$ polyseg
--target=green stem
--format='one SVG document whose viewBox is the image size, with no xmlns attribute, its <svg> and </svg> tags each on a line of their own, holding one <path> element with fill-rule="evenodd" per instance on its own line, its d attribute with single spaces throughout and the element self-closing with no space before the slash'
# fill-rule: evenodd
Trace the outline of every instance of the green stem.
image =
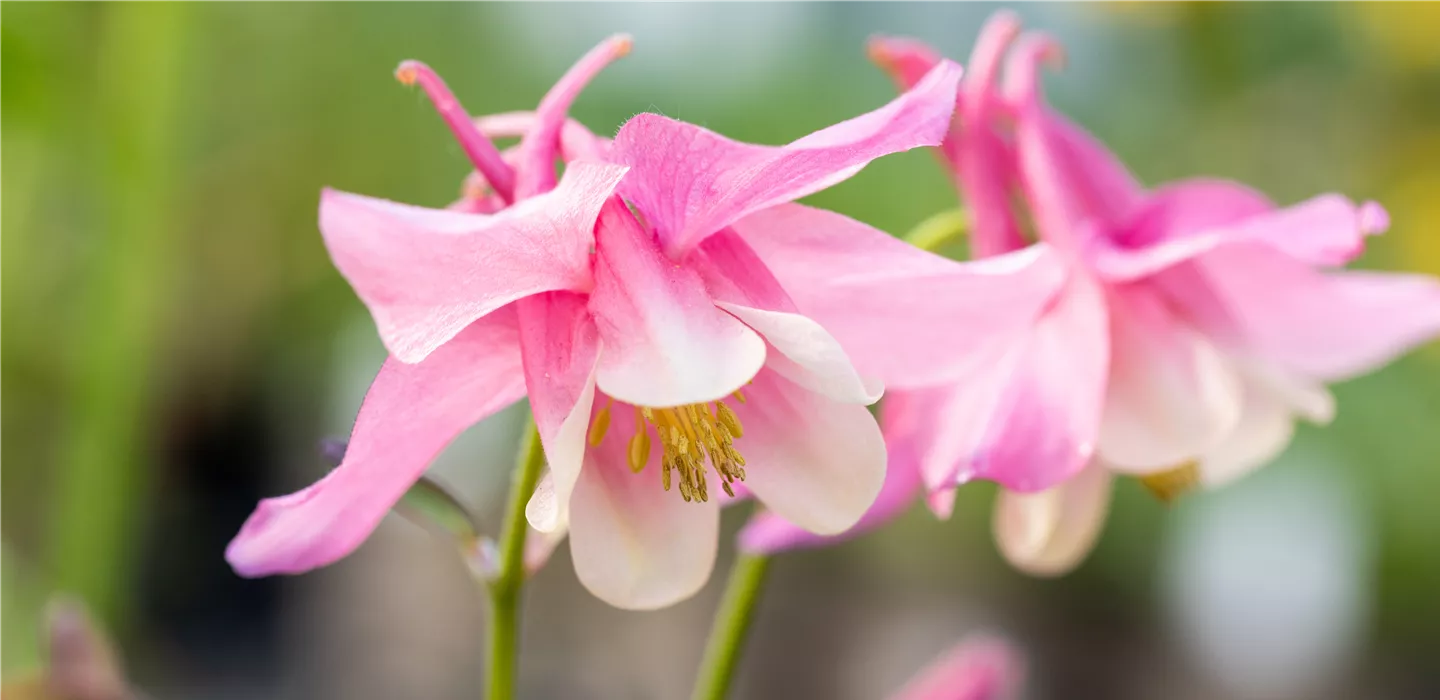
<svg viewBox="0 0 1440 700">
<path fill-rule="evenodd" d="M 524 556 L 528 525 L 525 514 L 525 507 L 539 480 L 545 461 L 543 447 L 532 421 L 527 424 L 526 436 L 519 452 L 499 547 L 499 573 L 489 586 L 492 605 L 489 640 L 489 670 L 487 699 L 492 700 L 509 700 L 515 697 L 519 643 L 519 609 L 522 590 L 526 575 Z"/>
<path fill-rule="evenodd" d="M 742 553 L 733 565 L 724 596 L 712 627 L 693 695 L 693 700 L 721 700 L 726 697 L 732 684 L 766 576 L 769 562 L 768 556 Z"/>
<path fill-rule="evenodd" d="M 905 240 L 915 246 L 928 251 L 935 251 L 949 241 L 965 234 L 968 226 L 964 211 L 958 208 L 940 212 L 926 219 L 916 226 L 905 236 Z"/>
</svg>

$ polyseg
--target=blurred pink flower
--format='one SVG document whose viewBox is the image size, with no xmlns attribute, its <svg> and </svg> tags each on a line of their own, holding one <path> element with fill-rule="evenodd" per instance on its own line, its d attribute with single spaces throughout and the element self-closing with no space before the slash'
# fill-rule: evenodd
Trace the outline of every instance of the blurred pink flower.
<svg viewBox="0 0 1440 700">
<path fill-rule="evenodd" d="M 923 670 L 897 693 L 891 696 L 891 700 L 1004 700 L 1015 697 L 1023 679 L 1023 662 L 1018 652 L 1002 641 L 984 638 L 966 639 L 948 650 Z"/>
<path fill-rule="evenodd" d="M 1009 54 L 1003 85 L 996 85 L 997 68 L 1020 28 L 1012 14 L 1000 12 L 983 30 L 959 95 L 958 124 L 941 150 L 954 169 L 971 217 L 973 252 L 1003 262 L 1024 245 L 1024 218 L 1011 204 L 1017 192 L 1041 242 L 1024 249 L 1047 274 L 1017 278 L 1036 299 L 1012 334 L 990 333 L 983 343 L 951 345 L 943 364 L 920 363 L 914 333 L 885 335 L 883 345 L 859 345 L 851 354 L 860 370 L 874 373 L 890 387 L 882 417 L 891 459 L 887 495 L 863 521 L 870 526 L 904 509 L 921 482 L 931 490 L 931 509 L 948 516 L 955 486 L 979 477 L 1002 484 L 994 525 L 1001 550 L 1016 567 L 1037 574 L 1060 574 L 1076 565 L 1094 544 L 1108 508 L 1111 473 L 1136 474 L 1165 499 L 1194 485 L 1218 486 L 1270 461 L 1289 443 L 1295 414 L 1319 423 L 1331 419 L 1334 403 L 1323 384 L 1364 373 L 1440 332 L 1440 283 L 1423 276 L 1323 270 L 1358 256 L 1365 237 L 1388 227 L 1384 209 L 1329 193 L 1283 209 L 1241 184 L 1191 179 L 1146 192 L 1101 144 L 1045 105 L 1037 84 L 1040 63 L 1060 57 L 1058 46 L 1044 36 L 1023 36 Z M 901 84 L 939 55 L 911 40 L 878 39 L 870 50 Z M 845 342 L 870 319 L 829 306 L 844 294 L 827 288 L 802 308 Z M 742 532 L 742 545 L 764 551 L 816 542 L 766 515 Z M 915 299 L 951 293 L 930 279 L 912 279 Z M 973 312 L 943 322 L 951 327 L 973 324 Z M 931 375 L 915 376 L 912 368 L 924 365 Z"/>
<path fill-rule="evenodd" d="M 611 164 L 572 162 L 553 191 L 542 173 L 566 147 L 563 108 L 509 118 L 530 124 L 514 153 L 513 204 L 491 214 L 426 209 L 328 191 L 321 206 L 321 228 L 337 266 L 370 309 L 391 356 L 362 408 L 342 466 L 300 493 L 263 502 L 227 552 L 232 565 L 244 575 L 299 572 L 332 562 L 357 547 L 445 444 L 464 428 L 528 393 L 550 467 L 526 510 L 532 527 L 553 537 L 568 531 L 578 577 L 595 595 L 621 608 L 660 608 L 693 594 L 710 575 L 717 543 L 719 498 L 711 499 L 710 470 L 719 489 L 751 493 L 798 525 L 823 534 L 844 531 L 870 506 L 884 478 L 885 454 L 879 428 L 865 407 L 879 398 L 879 387 L 863 380 L 825 329 L 801 314 L 748 242 L 769 235 L 766 217 L 791 201 L 846 179 L 877 156 L 941 142 L 950 120 L 960 68 L 944 61 L 911 90 L 884 107 L 781 147 L 744 145 L 694 126 L 646 113 L 629 121 L 610 145 L 580 139 L 580 146 L 606 152 Z M 819 255 L 893 239 L 852 221 L 813 243 Z M 494 196 L 506 201 L 505 156 L 497 167 L 488 156 L 473 159 Z M 468 118 L 447 118 L 454 129 L 479 132 Z"/>
</svg>

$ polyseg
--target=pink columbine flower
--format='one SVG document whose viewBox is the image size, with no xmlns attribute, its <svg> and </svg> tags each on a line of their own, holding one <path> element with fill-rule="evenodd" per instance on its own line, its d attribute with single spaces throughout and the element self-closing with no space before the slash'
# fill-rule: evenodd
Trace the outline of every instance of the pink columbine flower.
<svg viewBox="0 0 1440 700">
<path fill-rule="evenodd" d="M 890 386 L 882 416 L 891 456 L 891 513 L 909 503 L 919 483 L 931 488 L 930 507 L 947 516 L 955 486 L 977 477 L 994 480 L 1004 486 L 994 514 L 1000 551 L 1017 567 L 1036 574 L 1063 574 L 1087 554 L 1104 523 L 1113 473 L 1138 475 L 1163 499 L 1195 485 L 1210 487 L 1226 484 L 1271 460 L 1290 440 L 1295 415 L 1323 424 L 1335 410 L 1324 383 L 1359 376 L 1440 332 L 1440 284 L 1425 276 L 1327 270 L 1359 255 L 1365 237 L 1388 227 L 1384 209 L 1329 193 L 1283 209 L 1241 184 L 1193 179 L 1146 191 L 1100 143 L 1045 105 L 1038 88 L 1039 65 L 1060 56 L 1056 44 L 1040 35 L 1021 38 L 1007 58 L 1003 85 L 997 78 L 1002 60 L 1020 30 L 1014 16 L 1001 12 L 983 30 L 962 87 L 956 128 L 942 150 L 968 203 L 974 252 L 994 264 L 1027 253 L 1049 274 L 1028 276 L 1011 332 L 991 332 L 986 343 L 959 347 L 927 377 L 892 365 L 915 357 L 914 332 L 870 354 L 851 352 L 862 371 L 872 371 Z M 939 55 L 913 41 L 881 39 L 871 49 L 901 82 Z M 741 538 L 753 549 L 769 549 L 811 542 L 771 519 L 755 521 Z M 830 292 L 802 306 L 846 343 L 849 323 L 865 323 L 865 317 L 824 307 Z M 1026 248 L 1012 193 L 1026 204 L 1041 242 Z M 914 282 L 916 298 L 945 293 L 928 279 Z M 973 311 L 948 322 L 973 325 Z"/>
<path fill-rule="evenodd" d="M 515 299 L 531 294 L 590 285 L 594 222 L 624 173 L 623 167 L 578 161 L 556 188 L 554 161 L 597 157 L 607 145 L 566 116 L 571 103 L 601 68 L 630 50 L 630 38 L 614 35 L 579 60 L 545 96 L 536 111 L 472 119 L 436 73 L 421 62 L 404 61 L 395 73 L 401 83 L 421 85 L 475 167 L 461 198 L 446 211 L 430 210 L 327 190 L 322 195 L 320 228 L 337 266 L 369 306 L 391 355 L 379 372 L 362 405 L 348 444 L 332 450 L 344 461 L 324 479 L 298 493 L 263 501 L 227 549 L 226 558 L 240 575 L 253 576 L 302 572 L 331 563 L 353 552 L 456 434 L 525 396 Z M 527 545 L 527 568 L 540 565 L 558 537 L 534 537 Z M 521 144 L 502 153 L 487 137 L 522 136 Z"/>
<path fill-rule="evenodd" d="M 943 61 L 926 78 L 887 106 L 780 147 L 746 145 L 659 115 L 642 114 L 624 125 L 612 144 L 585 142 L 610 162 L 570 162 L 559 185 L 548 190 L 543 167 L 526 168 L 538 132 L 549 145 L 546 165 L 566 149 L 563 114 L 537 114 L 518 150 L 512 177 L 503 154 L 484 155 L 483 183 L 450 211 L 430 210 L 346 194 L 326 193 L 320 223 L 337 266 L 369 307 L 392 356 L 362 407 L 344 464 L 305 492 L 264 502 L 229 549 L 231 563 L 246 575 L 301 571 L 334 561 L 355 548 L 443 446 L 462 429 L 528 393 L 550 467 L 526 510 L 533 528 L 553 536 L 568 531 L 578 577 L 595 595 L 621 608 L 656 608 L 684 599 L 704 584 L 714 563 L 722 493 L 749 493 L 802 527 L 825 534 L 846 530 L 869 508 L 883 480 L 886 459 L 880 432 L 865 406 L 879 398 L 878 385 L 861 379 L 834 338 L 798 311 L 748 241 L 766 234 L 764 216 L 852 175 L 877 156 L 941 142 L 950 119 L 960 68 Z M 874 230 L 864 229 L 860 240 L 848 240 L 844 230 L 815 243 L 819 251 L 863 246 Z M 455 130 L 479 135 L 468 118 L 450 120 Z M 491 196 L 514 203 L 490 215 L 470 212 L 497 207 Z M 466 152 L 486 150 L 482 136 Z"/>
<path fill-rule="evenodd" d="M 891 700 L 1004 700 L 1015 697 L 1020 688 L 1024 673 L 1024 664 L 1020 653 L 1004 641 L 982 637 L 963 640 L 945 652 L 917 675 L 899 691 L 891 696 Z"/>
</svg>

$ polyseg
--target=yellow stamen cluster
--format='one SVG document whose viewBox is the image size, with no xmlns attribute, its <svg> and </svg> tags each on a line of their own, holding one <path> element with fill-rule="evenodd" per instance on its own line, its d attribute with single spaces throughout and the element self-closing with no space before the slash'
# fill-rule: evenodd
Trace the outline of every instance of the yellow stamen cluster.
<svg viewBox="0 0 1440 700">
<path fill-rule="evenodd" d="M 693 404 L 669 408 L 635 407 L 635 432 L 628 443 L 628 463 L 633 473 L 640 473 L 650 458 L 652 428 L 662 445 L 662 487 L 668 492 L 672 486 L 672 472 L 678 472 L 678 489 L 685 502 L 709 501 L 707 465 L 719 475 L 721 486 L 728 495 L 734 496 L 732 483 L 745 480 L 745 459 L 735 448 L 734 441 L 743 436 L 743 428 L 737 415 L 723 400 L 704 404 Z M 604 439 L 610 423 L 610 403 L 594 416 L 589 435 L 591 446 L 598 446 Z M 743 404 L 745 398 L 738 390 L 733 396 Z"/>
<path fill-rule="evenodd" d="M 1145 475 L 1139 477 L 1140 483 L 1158 499 L 1167 504 L 1171 504 L 1178 498 L 1199 486 L 1200 480 L 1200 474 L 1198 464 L 1192 461 L 1168 470 Z"/>
</svg>

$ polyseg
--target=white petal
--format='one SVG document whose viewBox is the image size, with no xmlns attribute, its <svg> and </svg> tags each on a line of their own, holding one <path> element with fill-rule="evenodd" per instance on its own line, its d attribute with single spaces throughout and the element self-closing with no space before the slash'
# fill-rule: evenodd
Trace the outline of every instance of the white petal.
<svg viewBox="0 0 1440 700">
<path fill-rule="evenodd" d="M 1241 407 L 1241 381 L 1230 364 L 1207 338 L 1170 314 L 1151 293 L 1133 288 L 1111 294 L 1112 358 L 1105 406 L 1100 429 L 1099 452 L 1104 461 L 1117 470 L 1141 473 L 1167 469 L 1197 459 L 1225 439 L 1238 423 Z"/>
<path fill-rule="evenodd" d="M 885 478 L 887 456 L 881 432 L 873 416 L 863 406 L 837 402 L 801 387 L 772 371 L 763 370 L 744 391 L 747 402 L 733 406 L 745 430 L 734 446 L 746 459 L 746 486 L 760 501 L 784 519 L 815 534 L 828 535 L 842 533 L 856 523 L 877 498 Z"/>
<path fill-rule="evenodd" d="M 767 367 L 805 388 L 839 402 L 867 405 L 878 401 L 884 389 L 877 381 L 868 381 L 860 376 L 842 347 L 820 324 L 801 314 L 767 310 L 725 302 L 716 302 L 717 306 L 735 316 L 762 336 L 780 355 L 768 355 Z"/>
<path fill-rule="evenodd" d="M 1019 493 L 1002 489 L 997 498 L 993 518 L 993 525 L 998 547 L 1005 558 L 1017 569 L 1034 576 L 1059 576 L 1075 568 L 1093 548 L 1105 521 L 1110 500 L 1112 479 L 1108 470 L 1097 462 L 1092 464 L 1068 481 L 1049 490 L 1035 493 Z"/>
</svg>

